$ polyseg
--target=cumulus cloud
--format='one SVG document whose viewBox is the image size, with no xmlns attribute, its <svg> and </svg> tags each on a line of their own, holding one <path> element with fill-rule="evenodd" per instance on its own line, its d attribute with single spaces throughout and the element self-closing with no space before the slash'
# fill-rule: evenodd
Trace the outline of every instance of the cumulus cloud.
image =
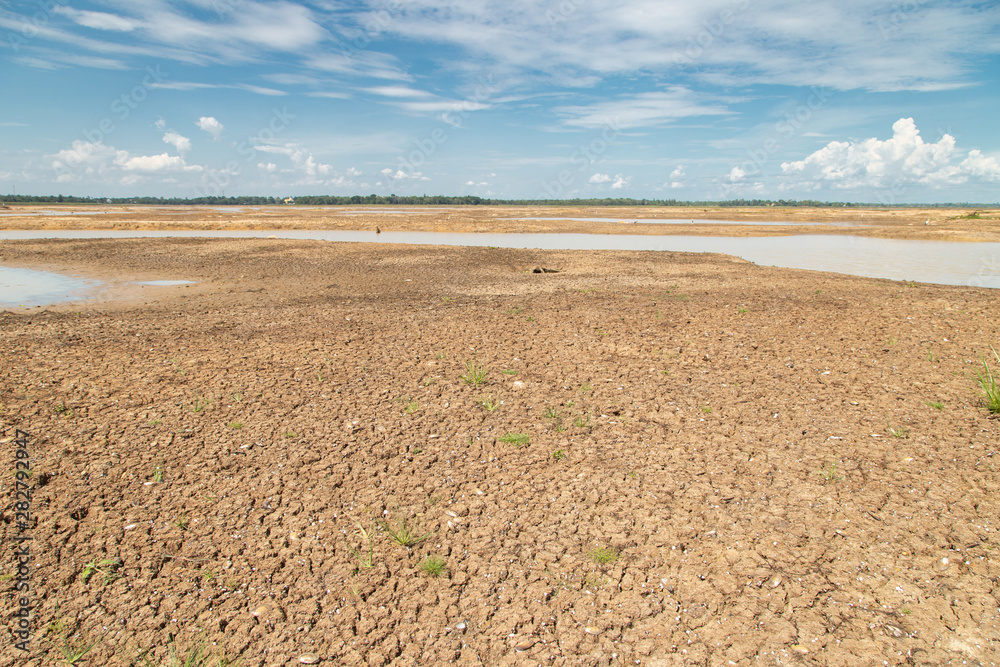
<svg viewBox="0 0 1000 667">
<path fill-rule="evenodd" d="M 686 173 L 684 165 L 678 165 L 678 167 L 673 170 L 670 175 L 670 178 L 675 179 L 681 178 L 686 175 Z"/>
<path fill-rule="evenodd" d="M 606 183 L 611 181 L 611 176 L 608 174 L 604 174 L 596 173 L 589 178 L 589 183 L 595 184 Z"/>
<path fill-rule="evenodd" d="M 745 171 L 738 166 L 734 166 L 731 170 L 728 176 L 728 180 L 735 183 L 743 179 L 746 175 Z"/>
<path fill-rule="evenodd" d="M 164 133 L 163 142 L 173 145 L 182 156 L 191 150 L 192 145 L 190 139 L 172 131 Z"/>
<path fill-rule="evenodd" d="M 126 154 L 115 158 L 115 164 L 126 171 L 150 172 L 189 171 L 202 171 L 203 167 L 196 165 L 187 165 L 181 156 L 171 156 L 166 153 L 157 155 L 128 157 L 125 151 L 118 152 Z"/>
<path fill-rule="evenodd" d="M 390 168 L 383 168 L 380 173 L 395 181 L 404 180 L 416 180 L 429 181 L 430 179 L 418 171 L 415 171 L 408 173 L 402 170 L 403 169 L 394 170 Z"/>
<path fill-rule="evenodd" d="M 892 125 L 893 136 L 885 141 L 875 138 L 847 141 L 833 141 L 802 160 L 782 163 L 782 172 L 804 186 L 821 187 L 825 185 L 841 189 L 914 185 L 937 187 L 962 184 L 971 181 L 1000 181 L 1000 165 L 995 158 L 982 155 L 980 150 L 972 150 L 963 155 L 957 148 L 955 138 L 946 133 L 936 143 L 928 143 L 923 140 L 912 118 L 901 118 Z"/>
<path fill-rule="evenodd" d="M 288 156 L 294 168 L 299 171 L 305 176 L 313 179 L 331 176 L 334 170 L 331 165 L 319 162 L 315 158 L 311 152 L 294 144 L 287 144 L 283 146 L 264 145 L 256 146 L 256 150 L 267 153 L 279 154 Z"/>
<path fill-rule="evenodd" d="M 613 189 L 617 190 L 622 189 L 628 187 L 630 181 L 630 177 L 624 177 L 620 174 L 615 175 L 615 180 L 611 187 Z"/>
<path fill-rule="evenodd" d="M 127 151 L 105 145 L 101 142 L 91 142 L 76 140 L 70 147 L 50 156 L 51 160 L 51 168 L 57 173 L 57 182 L 71 182 L 80 180 L 84 177 L 110 179 L 117 179 L 125 185 L 133 184 L 141 180 L 141 175 L 170 172 L 200 172 L 204 170 L 203 166 L 187 164 L 183 157 L 166 154 L 133 156 Z"/>
<path fill-rule="evenodd" d="M 215 140 L 218 141 L 224 129 L 223 124 L 213 117 L 209 116 L 207 117 L 201 117 L 196 123 L 197 126 L 204 131 L 212 135 Z"/>
</svg>

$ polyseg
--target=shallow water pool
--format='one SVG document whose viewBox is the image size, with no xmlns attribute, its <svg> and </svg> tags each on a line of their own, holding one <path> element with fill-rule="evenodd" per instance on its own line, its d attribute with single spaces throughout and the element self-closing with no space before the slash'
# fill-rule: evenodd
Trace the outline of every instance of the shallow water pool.
<svg viewBox="0 0 1000 667">
<path fill-rule="evenodd" d="M 62 301 L 86 298 L 88 292 L 100 285 L 100 281 L 78 279 L 51 272 L 14 268 L 0 266 L 0 307 L 11 307 L 45 305 Z"/>
<path fill-rule="evenodd" d="M 980 243 L 884 239 L 832 234 L 765 237 L 735 237 L 512 233 L 390 232 L 326 230 L 153 231 L 57 230 L 0 230 L 0 239 L 190 238 L 274 238 L 330 241 L 544 249 L 669 251 L 722 253 L 737 256 L 760 265 L 831 272 L 870 277 L 1000 289 L 1000 243 Z"/>
</svg>

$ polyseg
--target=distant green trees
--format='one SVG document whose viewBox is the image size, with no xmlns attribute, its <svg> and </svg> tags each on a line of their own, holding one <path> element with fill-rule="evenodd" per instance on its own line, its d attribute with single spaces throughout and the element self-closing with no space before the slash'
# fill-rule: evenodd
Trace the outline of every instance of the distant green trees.
<svg viewBox="0 0 1000 667">
<path fill-rule="evenodd" d="M 667 207 L 681 206 L 690 207 L 802 207 L 841 208 L 995 208 L 1000 204 L 967 203 L 929 204 L 903 204 L 891 205 L 856 202 L 825 202 L 813 200 L 800 200 L 738 199 L 723 201 L 680 201 L 673 199 L 589 198 L 583 199 L 489 199 L 468 195 L 430 195 L 410 196 L 369 194 L 344 196 L 326 195 L 306 195 L 293 197 L 293 205 L 320 206 L 524 206 Z M 284 204 L 285 197 L 263 196 L 207 196 L 191 198 L 169 197 L 121 197 L 111 198 L 66 196 L 60 195 L 0 195 L 0 202 L 9 203 L 74 204 L 131 204 L 167 206 L 172 205 L 255 206 Z"/>
</svg>

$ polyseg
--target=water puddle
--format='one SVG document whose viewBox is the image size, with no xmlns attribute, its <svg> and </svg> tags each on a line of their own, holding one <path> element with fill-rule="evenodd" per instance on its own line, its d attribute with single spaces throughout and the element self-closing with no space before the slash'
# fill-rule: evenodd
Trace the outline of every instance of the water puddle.
<svg viewBox="0 0 1000 667">
<path fill-rule="evenodd" d="M 386 232 L 327 230 L 204 230 L 152 231 L 140 230 L 118 231 L 90 230 L 0 230 L 0 240 L 31 239 L 170 238 L 271 238 L 330 241 L 566 250 L 615 250 L 709 252 L 735 255 L 759 265 L 833 272 L 859 276 L 1000 289 L 1000 243 L 977 243 L 883 239 L 841 235 L 804 235 L 769 237 L 730 237 L 512 233 Z"/>
<path fill-rule="evenodd" d="M 849 222 L 826 223 L 820 222 L 788 222 L 754 221 L 707 220 L 697 219 L 670 219 L 666 218 L 642 219 L 582 217 L 567 217 L 563 218 L 545 217 L 520 217 L 516 218 L 503 218 L 503 220 L 524 221 L 561 221 L 594 222 L 617 224 L 649 224 L 692 225 L 698 224 L 711 225 L 735 225 L 758 226 L 818 226 L 822 225 L 835 226 L 852 226 L 859 223 Z"/>
<path fill-rule="evenodd" d="M 12 212 L 0 213 L 0 217 L 9 217 L 56 216 L 76 216 L 101 215 L 107 213 L 104 211 L 63 211 L 41 210 L 36 211 L 20 212 Z"/>
<path fill-rule="evenodd" d="M 13 307 L 46 305 L 63 301 L 69 301 L 87 298 L 87 293 L 93 290 L 100 285 L 100 281 L 78 279 L 51 272 L 14 268 L 0 266 L 0 307 Z"/>
</svg>

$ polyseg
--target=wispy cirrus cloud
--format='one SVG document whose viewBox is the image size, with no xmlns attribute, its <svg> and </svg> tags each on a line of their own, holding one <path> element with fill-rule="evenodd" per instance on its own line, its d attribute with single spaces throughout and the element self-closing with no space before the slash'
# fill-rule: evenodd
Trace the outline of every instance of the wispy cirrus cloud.
<svg viewBox="0 0 1000 667">
<path fill-rule="evenodd" d="M 616 3 L 577 1 L 545 9 L 524 0 L 411 0 L 402 7 L 400 19 L 392 22 L 387 30 L 406 38 L 454 45 L 498 69 L 544 75 L 563 82 L 589 75 L 601 77 L 638 73 L 667 73 L 728 84 L 824 85 L 845 90 L 933 90 L 973 84 L 966 59 L 955 56 L 966 53 L 971 42 L 982 46 L 983 52 L 1000 53 L 1000 45 L 993 37 L 1000 27 L 1000 13 L 982 3 L 964 2 L 941 5 L 925 2 L 902 6 L 887 0 L 852 0 L 812 4 L 808 12 L 790 11 L 786 0 L 707 0 L 695 4 L 681 0 L 626 0 Z"/>
<path fill-rule="evenodd" d="M 554 111 L 562 117 L 567 125 L 588 128 L 613 127 L 630 128 L 658 126 L 683 118 L 695 116 L 709 116 L 727 115 L 732 113 L 725 105 L 705 99 L 686 88 L 675 86 L 666 91 L 644 93 L 595 103 L 590 105 L 557 107 Z"/>
</svg>

